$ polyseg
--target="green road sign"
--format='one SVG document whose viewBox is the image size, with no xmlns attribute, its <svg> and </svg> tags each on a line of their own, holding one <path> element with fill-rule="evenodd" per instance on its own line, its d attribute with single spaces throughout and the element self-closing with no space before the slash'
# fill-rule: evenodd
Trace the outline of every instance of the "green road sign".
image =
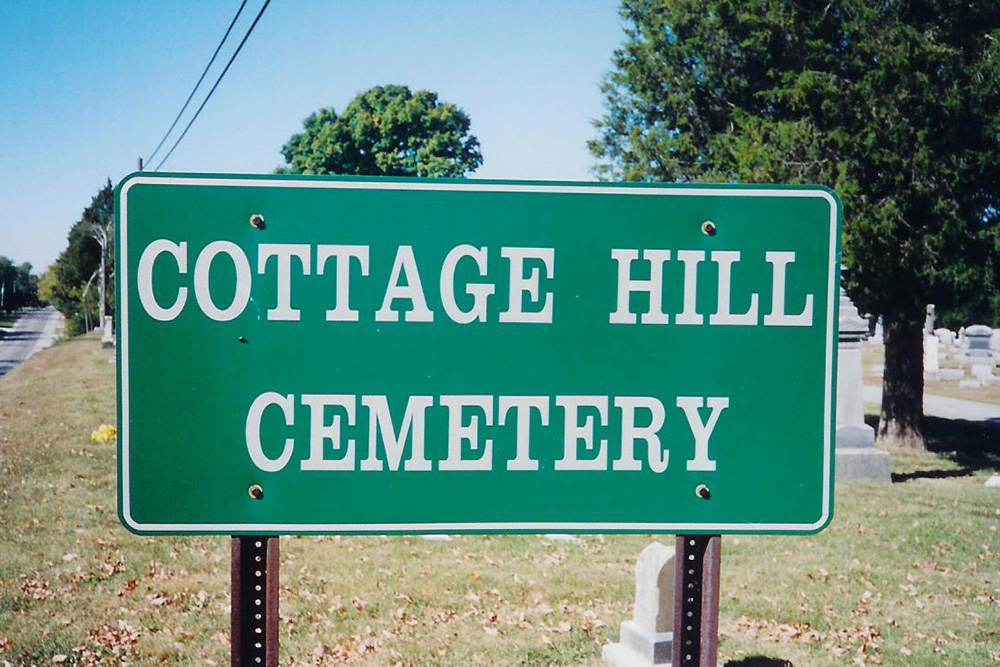
<svg viewBox="0 0 1000 667">
<path fill-rule="evenodd" d="M 821 530 L 831 518 L 840 206 L 832 192 L 818 187 L 645 185 L 263 176 L 136 174 L 118 186 L 119 511 L 123 524 L 139 533 L 314 533 L 537 532 L 806 533 Z"/>
</svg>

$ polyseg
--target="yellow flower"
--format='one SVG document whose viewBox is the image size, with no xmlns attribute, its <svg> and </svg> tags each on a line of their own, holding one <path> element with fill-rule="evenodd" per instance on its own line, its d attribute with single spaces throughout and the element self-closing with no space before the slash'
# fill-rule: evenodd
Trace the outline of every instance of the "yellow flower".
<svg viewBox="0 0 1000 667">
<path fill-rule="evenodd" d="M 116 426 L 109 424 L 102 424 L 99 428 L 92 432 L 91 439 L 94 443 L 106 443 L 115 442 L 117 437 Z"/>
</svg>

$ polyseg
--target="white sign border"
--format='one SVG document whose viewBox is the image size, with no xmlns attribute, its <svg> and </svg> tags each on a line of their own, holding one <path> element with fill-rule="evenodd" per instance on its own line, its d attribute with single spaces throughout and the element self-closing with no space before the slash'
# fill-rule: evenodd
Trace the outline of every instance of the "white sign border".
<svg viewBox="0 0 1000 667">
<path fill-rule="evenodd" d="M 834 309 L 839 300 L 837 292 L 838 278 L 837 243 L 839 203 L 830 191 L 823 189 L 791 189 L 772 187 L 725 188 L 713 187 L 628 187 L 609 185 L 474 181 L 456 182 L 332 180 L 307 180 L 229 176 L 150 176 L 140 172 L 124 178 L 119 201 L 120 303 L 119 362 L 121 382 L 122 420 L 119 431 L 120 473 L 119 513 L 124 526 L 140 534 L 206 533 L 211 534 L 325 534 L 487 532 L 647 532 L 677 534 L 694 532 L 785 533 L 810 533 L 821 529 L 829 520 L 832 506 L 831 435 L 834 340 Z M 822 514 L 816 522 L 809 524 L 784 523 L 535 522 L 470 522 L 325 524 L 301 523 L 140 523 L 131 516 L 129 478 L 129 415 L 128 250 L 127 199 L 129 190 L 138 185 L 166 185 L 190 186 L 435 191 L 654 196 L 697 196 L 821 198 L 830 205 L 829 261 L 825 374 L 823 480 Z"/>
</svg>

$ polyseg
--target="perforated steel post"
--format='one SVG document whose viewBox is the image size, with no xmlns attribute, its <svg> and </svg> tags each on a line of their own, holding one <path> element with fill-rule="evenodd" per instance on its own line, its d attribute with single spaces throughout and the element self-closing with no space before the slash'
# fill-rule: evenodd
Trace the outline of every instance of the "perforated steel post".
<svg viewBox="0 0 1000 667">
<path fill-rule="evenodd" d="M 672 664 L 676 667 L 716 667 L 718 651 L 719 582 L 721 553 L 721 535 L 678 535 L 676 540 L 674 622 L 672 653 Z"/>
<path fill-rule="evenodd" d="M 231 548 L 232 559 L 231 564 L 231 667 L 278 667 L 278 628 L 279 538 L 275 536 L 233 536 Z"/>
</svg>

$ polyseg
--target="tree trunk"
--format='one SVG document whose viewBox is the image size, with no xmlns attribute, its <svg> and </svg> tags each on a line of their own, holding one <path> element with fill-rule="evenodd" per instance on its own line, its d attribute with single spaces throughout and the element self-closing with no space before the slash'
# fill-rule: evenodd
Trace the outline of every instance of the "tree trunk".
<svg viewBox="0 0 1000 667">
<path fill-rule="evenodd" d="M 878 443 L 883 446 L 925 449 L 922 431 L 923 403 L 923 313 L 900 313 L 890 314 L 886 313 L 884 324 L 885 348 L 884 377 L 881 410 L 877 434 Z"/>
</svg>

